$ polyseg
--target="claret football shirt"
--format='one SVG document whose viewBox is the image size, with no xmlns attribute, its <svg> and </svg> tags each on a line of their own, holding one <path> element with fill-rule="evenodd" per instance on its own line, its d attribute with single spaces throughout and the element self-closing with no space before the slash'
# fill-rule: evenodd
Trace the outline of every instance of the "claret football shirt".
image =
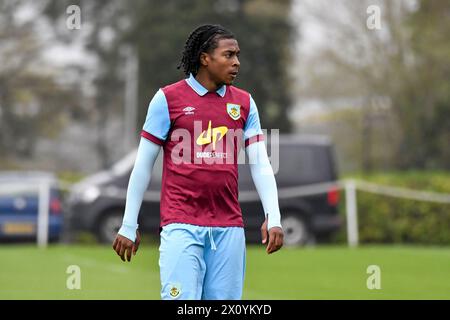
<svg viewBox="0 0 450 320">
<path fill-rule="evenodd" d="M 233 86 L 224 85 L 215 92 L 209 92 L 192 75 L 188 78 L 167 86 L 159 90 L 150 102 L 146 119 L 141 136 L 164 147 L 160 210 L 162 226 L 172 223 L 184 223 L 202 226 L 243 226 L 242 215 L 238 200 L 238 154 L 243 145 L 247 146 L 254 142 L 263 140 L 263 136 L 256 105 L 250 94 Z"/>
</svg>

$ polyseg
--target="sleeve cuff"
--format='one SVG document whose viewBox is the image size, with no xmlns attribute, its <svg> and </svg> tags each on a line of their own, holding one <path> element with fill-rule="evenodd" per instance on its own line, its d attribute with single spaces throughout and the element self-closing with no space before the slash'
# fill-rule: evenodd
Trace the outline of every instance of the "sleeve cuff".
<svg viewBox="0 0 450 320">
<path fill-rule="evenodd" d="M 267 229 L 268 230 L 269 230 L 274 227 L 279 227 L 282 229 L 283 229 L 280 221 L 281 220 L 281 216 L 279 212 L 279 210 L 275 215 L 269 216 L 269 214 L 267 214 L 265 215 L 268 220 Z"/>
<path fill-rule="evenodd" d="M 248 147 L 250 144 L 261 141 L 264 141 L 264 136 L 263 134 L 260 134 L 253 136 L 245 140 L 245 147 Z"/>
<path fill-rule="evenodd" d="M 151 134 L 144 130 L 142 130 L 140 135 L 150 141 L 154 143 L 159 145 L 163 145 L 165 141 Z"/>
<path fill-rule="evenodd" d="M 269 230 L 274 227 L 281 227 L 279 228 L 283 229 L 281 223 L 279 222 L 275 223 L 268 223 L 267 231 L 268 230 Z"/>
<path fill-rule="evenodd" d="M 119 229 L 118 234 L 119 234 L 125 237 L 134 242 L 136 239 L 136 234 L 137 226 L 133 226 L 125 225 L 122 224 L 121 228 Z"/>
</svg>

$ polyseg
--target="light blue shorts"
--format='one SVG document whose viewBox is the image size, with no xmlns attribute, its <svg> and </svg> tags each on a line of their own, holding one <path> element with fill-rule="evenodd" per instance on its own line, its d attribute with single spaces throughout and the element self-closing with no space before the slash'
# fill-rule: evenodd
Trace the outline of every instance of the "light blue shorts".
<svg viewBox="0 0 450 320">
<path fill-rule="evenodd" d="M 245 270 L 245 236 L 243 227 L 205 227 L 178 223 L 174 223 L 163 227 L 161 232 L 160 257 L 159 261 L 161 281 L 161 298 L 165 300 L 180 299 L 186 300 L 190 299 L 197 300 L 241 300 Z"/>
</svg>

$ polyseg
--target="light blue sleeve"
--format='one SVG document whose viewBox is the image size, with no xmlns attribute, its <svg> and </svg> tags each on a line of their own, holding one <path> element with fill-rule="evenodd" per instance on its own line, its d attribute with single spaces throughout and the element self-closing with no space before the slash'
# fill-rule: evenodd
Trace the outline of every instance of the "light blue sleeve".
<svg viewBox="0 0 450 320">
<path fill-rule="evenodd" d="M 151 177 L 151 173 L 155 162 L 161 147 L 158 145 L 144 138 L 141 137 L 134 166 L 130 177 L 127 191 L 125 211 L 121 228 L 118 233 L 134 242 L 136 237 L 136 232 L 138 225 L 138 217 L 143 198 L 149 184 Z"/>
<path fill-rule="evenodd" d="M 147 114 L 145 122 L 143 128 L 143 130 L 152 135 L 165 142 L 170 128 L 170 119 L 167 100 L 162 90 L 159 89 L 151 101 L 149 105 Z"/>
<path fill-rule="evenodd" d="M 262 131 L 257 107 L 255 102 L 251 96 L 250 97 L 250 109 L 249 114 L 244 127 L 244 140 L 246 140 L 252 137 L 257 135 L 262 134 Z"/>
<path fill-rule="evenodd" d="M 268 230 L 273 227 L 281 227 L 281 218 L 278 200 L 278 194 L 276 182 L 271 164 L 268 158 L 266 147 L 263 141 L 259 141 L 251 144 L 245 149 L 248 155 L 251 174 L 254 183 L 262 203 L 265 214 L 268 218 Z"/>
</svg>

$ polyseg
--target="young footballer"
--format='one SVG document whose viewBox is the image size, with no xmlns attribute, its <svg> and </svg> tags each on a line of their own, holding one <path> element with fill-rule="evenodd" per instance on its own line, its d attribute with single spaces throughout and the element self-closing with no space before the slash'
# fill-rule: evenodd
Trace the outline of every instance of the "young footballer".
<svg viewBox="0 0 450 320">
<path fill-rule="evenodd" d="M 233 34 L 219 25 L 202 25 L 194 30 L 187 39 L 180 64 L 187 78 L 159 90 L 150 102 L 138 149 L 136 161 L 129 181 L 123 223 L 113 244 L 114 249 L 124 262 L 137 253 L 140 240 L 137 221 L 142 200 L 151 178 L 152 168 L 162 146 L 163 152 L 163 166 L 160 209 L 160 255 L 161 299 L 241 299 L 244 279 L 246 250 L 242 215 L 238 200 L 238 153 L 243 146 L 249 158 L 251 174 L 264 208 L 265 220 L 261 228 L 262 240 L 269 255 L 283 246 L 283 232 L 281 226 L 276 182 L 267 154 L 256 105 L 250 94 L 231 85 L 239 73 L 239 45 Z"/>
</svg>

